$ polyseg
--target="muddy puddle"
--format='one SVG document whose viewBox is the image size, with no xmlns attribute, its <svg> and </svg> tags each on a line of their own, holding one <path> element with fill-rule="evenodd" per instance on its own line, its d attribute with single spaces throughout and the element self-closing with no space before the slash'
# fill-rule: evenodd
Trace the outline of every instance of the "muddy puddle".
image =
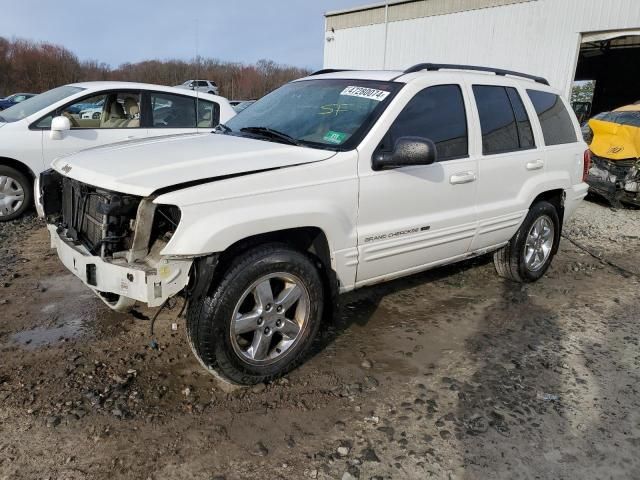
<svg viewBox="0 0 640 480">
<path fill-rule="evenodd" d="M 17 332 L 9 336 L 9 344 L 16 345 L 29 349 L 37 349 L 60 343 L 68 340 L 77 338 L 87 333 L 88 329 L 82 318 L 74 317 L 61 324 L 50 328 L 40 327 L 29 330 Z"/>
</svg>

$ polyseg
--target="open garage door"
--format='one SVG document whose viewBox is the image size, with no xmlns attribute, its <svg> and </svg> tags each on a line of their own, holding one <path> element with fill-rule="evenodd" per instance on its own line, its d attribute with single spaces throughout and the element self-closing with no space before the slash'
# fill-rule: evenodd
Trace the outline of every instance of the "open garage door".
<svg viewBox="0 0 640 480">
<path fill-rule="evenodd" d="M 583 34 L 575 78 L 576 81 L 595 81 L 595 88 L 590 112 L 591 116 L 596 114 L 640 101 L 640 31 L 628 31 L 624 32 L 603 32 Z"/>
</svg>

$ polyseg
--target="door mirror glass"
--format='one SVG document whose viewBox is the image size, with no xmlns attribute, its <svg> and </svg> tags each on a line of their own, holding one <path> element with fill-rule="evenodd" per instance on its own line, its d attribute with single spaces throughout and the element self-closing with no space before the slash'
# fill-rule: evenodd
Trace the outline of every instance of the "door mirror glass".
<svg viewBox="0 0 640 480">
<path fill-rule="evenodd" d="M 373 156 L 372 165 L 373 170 L 383 170 L 408 166 L 425 165 L 429 165 L 437 161 L 437 148 L 433 141 L 429 139 L 421 137 L 407 137 L 397 138 L 392 152 L 378 152 Z"/>
</svg>

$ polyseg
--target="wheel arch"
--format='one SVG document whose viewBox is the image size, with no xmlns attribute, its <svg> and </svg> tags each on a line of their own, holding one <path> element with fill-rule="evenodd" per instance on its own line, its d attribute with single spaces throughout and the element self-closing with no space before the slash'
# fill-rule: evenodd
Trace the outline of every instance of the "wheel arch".
<svg viewBox="0 0 640 480">
<path fill-rule="evenodd" d="M 19 171 L 25 175 L 33 182 L 36 177 L 35 173 L 24 163 L 9 157 L 4 157 L 0 156 L 0 165 L 10 167 L 15 169 Z"/>
<path fill-rule="evenodd" d="M 278 243 L 310 255 L 315 261 L 321 276 L 326 295 L 325 294 L 324 316 L 326 320 L 334 317 L 337 307 L 337 299 L 339 291 L 339 281 L 336 273 L 332 266 L 331 250 L 327 235 L 321 228 L 313 226 L 305 226 L 278 230 L 270 232 L 251 235 L 235 242 L 223 251 L 216 254 L 215 270 L 212 276 L 212 284 L 217 283 L 235 258 L 260 245 Z"/>
<path fill-rule="evenodd" d="M 541 193 L 532 201 L 531 206 L 532 206 L 541 201 L 545 201 L 554 206 L 557 212 L 559 220 L 559 231 L 558 235 L 561 235 L 564 221 L 564 202 L 566 194 L 564 189 L 561 188 L 557 189 L 552 189 Z M 559 242 L 555 242 L 553 250 L 554 256 L 557 252 L 559 247 Z"/>
</svg>

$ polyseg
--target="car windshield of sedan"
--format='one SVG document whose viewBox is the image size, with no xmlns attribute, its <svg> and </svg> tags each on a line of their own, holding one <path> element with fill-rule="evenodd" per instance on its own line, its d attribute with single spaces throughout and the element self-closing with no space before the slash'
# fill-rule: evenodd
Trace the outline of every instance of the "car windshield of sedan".
<svg viewBox="0 0 640 480">
<path fill-rule="evenodd" d="M 218 129 L 218 133 L 222 133 L 263 139 L 273 141 L 326 149 L 343 151 L 355 148 L 400 88 L 401 84 L 385 81 L 342 79 L 317 79 L 292 82 L 278 89 L 259 100 Z"/>
<path fill-rule="evenodd" d="M 0 112 L 0 122 L 5 122 L 9 123 L 19 121 L 44 109 L 62 100 L 83 90 L 83 88 L 71 86 L 61 86 L 32 97 L 25 100 L 7 109 Z"/>
</svg>

